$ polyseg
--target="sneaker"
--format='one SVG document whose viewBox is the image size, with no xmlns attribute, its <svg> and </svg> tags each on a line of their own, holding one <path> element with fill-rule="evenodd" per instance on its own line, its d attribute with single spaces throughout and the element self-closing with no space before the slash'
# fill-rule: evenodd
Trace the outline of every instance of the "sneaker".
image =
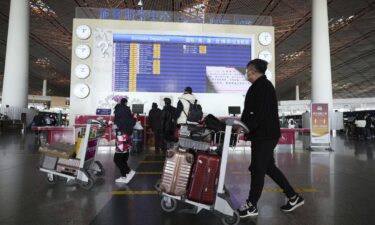
<svg viewBox="0 0 375 225">
<path fill-rule="evenodd" d="M 126 183 L 126 177 L 120 177 L 114 181 L 117 183 Z"/>
<path fill-rule="evenodd" d="M 246 201 L 246 203 L 245 203 L 237 210 L 240 216 L 240 218 L 242 218 L 258 216 L 258 212 L 257 208 L 250 203 L 251 202 Z"/>
<path fill-rule="evenodd" d="M 130 181 L 134 176 L 136 172 L 133 170 L 131 170 L 126 176 L 126 178 L 125 183 L 131 182 Z"/>
<path fill-rule="evenodd" d="M 297 194 L 295 197 L 288 199 L 287 198 L 287 203 L 283 206 L 281 206 L 281 210 L 285 212 L 291 212 L 297 208 L 303 205 L 304 204 L 304 200 L 301 196 Z"/>
</svg>

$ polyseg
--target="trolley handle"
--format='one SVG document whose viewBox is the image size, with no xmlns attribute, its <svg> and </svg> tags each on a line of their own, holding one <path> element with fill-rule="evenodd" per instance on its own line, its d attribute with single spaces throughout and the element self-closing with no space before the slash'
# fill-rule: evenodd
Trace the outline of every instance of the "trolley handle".
<svg viewBox="0 0 375 225">
<path fill-rule="evenodd" d="M 226 125 L 234 126 L 235 125 L 239 126 L 244 129 L 245 133 L 249 133 L 250 131 L 246 125 L 242 122 L 234 118 L 228 118 L 226 121 Z"/>
<path fill-rule="evenodd" d="M 87 124 L 91 124 L 96 123 L 100 124 L 102 126 L 107 127 L 108 125 L 109 124 L 105 123 L 105 121 L 94 119 L 88 119 L 87 122 Z"/>
</svg>

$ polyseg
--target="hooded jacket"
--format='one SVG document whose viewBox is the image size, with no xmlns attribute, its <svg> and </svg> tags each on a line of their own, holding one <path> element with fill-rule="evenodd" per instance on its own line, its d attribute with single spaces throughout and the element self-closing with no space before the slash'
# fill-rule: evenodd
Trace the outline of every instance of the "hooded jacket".
<svg viewBox="0 0 375 225">
<path fill-rule="evenodd" d="M 272 83 L 263 75 L 256 80 L 250 87 L 247 92 L 245 99 L 245 104 L 241 119 L 250 130 L 248 137 L 251 141 L 258 140 L 265 140 L 278 139 L 280 136 L 280 126 L 278 116 L 278 107 L 276 94 L 275 89 Z"/>
<path fill-rule="evenodd" d="M 177 109 L 176 113 L 178 117 L 177 122 L 177 124 L 186 124 L 187 122 L 187 115 L 189 111 L 190 104 L 188 103 L 194 104 L 196 98 L 193 94 L 185 93 L 183 95 L 179 97 L 179 101 L 177 105 Z M 199 104 L 198 100 L 197 103 L 198 104 Z"/>
<path fill-rule="evenodd" d="M 160 108 L 154 107 L 156 108 L 152 108 L 149 113 L 149 117 L 148 121 L 151 128 L 153 132 L 156 132 L 160 130 L 161 128 L 161 122 L 160 124 L 162 110 L 158 109 Z"/>
<path fill-rule="evenodd" d="M 125 105 L 119 104 L 117 104 L 115 108 L 114 114 L 115 116 L 114 121 L 117 126 L 119 131 L 128 135 L 131 135 L 133 131 L 133 128 L 136 122 L 136 121 L 132 115 L 129 107 Z"/>
</svg>

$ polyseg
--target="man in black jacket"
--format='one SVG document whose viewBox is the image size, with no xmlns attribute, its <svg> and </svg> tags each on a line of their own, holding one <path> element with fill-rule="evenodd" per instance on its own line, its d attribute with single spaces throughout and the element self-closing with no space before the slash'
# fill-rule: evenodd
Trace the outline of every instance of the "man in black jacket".
<svg viewBox="0 0 375 225">
<path fill-rule="evenodd" d="M 161 147 L 162 147 L 161 128 L 161 121 L 160 123 L 161 117 L 161 112 L 162 112 L 158 107 L 157 103 L 152 103 L 152 108 L 149 112 L 148 122 L 154 135 L 155 152 L 156 151 L 160 151 Z"/>
<path fill-rule="evenodd" d="M 244 109 L 240 120 L 246 124 L 250 131 L 247 138 L 251 140 L 251 164 L 249 168 L 251 175 L 251 182 L 249 196 L 246 202 L 238 211 L 241 218 L 249 217 L 258 215 L 257 204 L 263 189 L 265 176 L 266 174 L 270 177 L 282 188 L 288 199 L 286 205 L 282 206 L 281 210 L 285 212 L 290 212 L 294 210 L 298 207 L 304 204 L 304 200 L 301 196 L 297 194 L 281 171 L 276 167 L 273 153 L 280 137 L 280 128 L 278 116 L 278 107 L 275 89 L 273 85 L 264 74 L 267 68 L 267 62 L 260 59 L 254 59 L 247 64 L 247 76 L 252 85 L 248 90 L 246 95 Z"/>
<path fill-rule="evenodd" d="M 164 98 L 165 105 L 163 108 L 161 115 L 161 127 L 163 142 L 162 150 L 165 151 L 172 147 L 177 140 L 176 135 L 175 137 L 176 126 L 176 122 L 177 118 L 176 113 L 176 108 L 171 105 L 171 99 L 169 98 Z"/>
</svg>

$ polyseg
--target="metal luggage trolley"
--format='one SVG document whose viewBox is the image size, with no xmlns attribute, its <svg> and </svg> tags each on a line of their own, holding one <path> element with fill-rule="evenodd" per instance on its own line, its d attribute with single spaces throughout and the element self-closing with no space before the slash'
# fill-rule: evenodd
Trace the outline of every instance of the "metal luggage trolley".
<svg viewBox="0 0 375 225">
<path fill-rule="evenodd" d="M 79 151 L 75 158 L 59 157 L 55 155 L 53 156 L 45 152 L 38 170 L 47 173 L 46 181 L 50 184 L 55 184 L 59 177 L 66 178 L 68 183 L 71 180 L 76 180 L 81 188 L 88 190 L 92 188 L 94 183 L 93 175 L 100 177 L 104 176 L 105 171 L 101 163 L 95 159 L 96 154 L 98 147 L 98 140 L 103 134 L 107 125 L 104 122 L 92 119 L 89 119 L 85 127 L 74 128 L 83 135 L 82 138 L 81 143 L 79 143 Z M 58 149 L 51 150 L 58 153 L 59 149 Z M 75 145 L 71 145 L 75 149 Z"/>
<path fill-rule="evenodd" d="M 203 204 L 198 202 L 192 201 L 188 199 L 183 196 L 176 196 L 172 195 L 162 192 L 161 206 L 164 211 L 169 212 L 174 211 L 177 207 L 177 201 L 181 201 L 189 204 L 194 206 L 197 213 L 204 209 L 212 211 L 220 216 L 223 224 L 228 225 L 235 225 L 239 223 L 240 219 L 238 212 L 233 208 L 232 203 L 230 199 L 230 195 L 229 191 L 225 188 L 224 184 L 226 172 L 227 163 L 228 159 L 228 154 L 230 147 L 231 138 L 232 130 L 232 126 L 239 126 L 243 128 L 246 133 L 249 131 L 245 124 L 233 118 L 226 119 L 226 125 L 223 146 L 222 144 L 222 151 L 220 163 L 220 171 L 217 188 L 215 200 L 212 205 Z M 210 144 L 208 143 L 193 141 L 189 142 L 187 139 L 183 139 L 179 144 L 186 148 L 203 149 L 211 148 Z M 219 145 L 218 148 L 221 148 Z"/>
</svg>

